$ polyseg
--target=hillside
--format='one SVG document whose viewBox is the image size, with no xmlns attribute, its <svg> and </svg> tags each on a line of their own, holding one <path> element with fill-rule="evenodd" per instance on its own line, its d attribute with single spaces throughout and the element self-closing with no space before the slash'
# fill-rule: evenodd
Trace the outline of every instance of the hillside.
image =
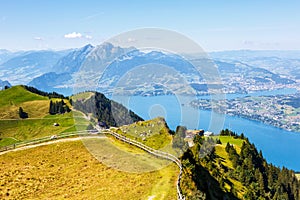
<svg viewBox="0 0 300 200">
<path fill-rule="evenodd" d="M 48 98 L 35 94 L 27 90 L 26 90 L 24 86 L 16 86 L 9 88 L 10 89 L 0 91 L 0 107 L 14 105 L 18 105 L 25 102 L 37 100 L 44 100 L 48 99 Z"/>
<path fill-rule="evenodd" d="M 176 182 L 179 171 L 176 165 L 164 160 L 159 159 L 139 149 L 111 138 L 103 138 L 98 139 L 82 139 L 82 142 L 60 142 L 32 148 L 7 153 L 0 155 L 1 171 L 0 199 L 43 199 L 47 198 L 98 199 L 118 199 L 122 194 L 122 199 L 177 199 Z M 71 97 L 72 101 L 58 94 L 44 92 L 25 86 L 17 86 L 0 92 L 2 96 L 1 109 L 10 110 L 10 115 L 16 119 L 9 119 L 4 116 L 0 121 L 0 147 L 22 141 L 28 141 L 46 136 L 58 135 L 87 128 L 90 122 L 83 116 L 82 112 L 74 110 L 69 113 L 50 115 L 49 110 L 50 101 L 57 102 L 63 101 L 70 106 L 73 101 L 74 107 L 78 101 L 83 108 L 89 109 L 91 105 L 94 112 L 86 113 L 93 120 L 99 119 L 108 124 L 114 119 L 113 112 L 129 114 L 136 120 L 140 118 L 121 105 L 111 101 L 101 94 L 92 92 L 81 93 Z M 133 126 L 138 126 L 139 131 L 153 130 L 153 136 L 146 139 L 146 144 L 159 148 L 171 143 L 171 137 L 170 132 L 164 119 L 159 118 L 145 122 L 138 122 L 133 125 L 128 125 L 133 131 Z M 17 108 L 23 106 L 24 111 L 28 112 L 28 119 L 20 119 L 17 113 L 12 108 Z M 107 107 L 111 108 L 110 112 L 104 112 Z M 57 122 L 60 126 L 52 126 Z M 128 116 L 121 114 L 122 118 Z M 124 123 L 130 123 L 125 119 Z"/>
<path fill-rule="evenodd" d="M 47 93 L 25 86 L 15 86 L 5 90 L 0 91 L 0 146 L 4 146 L 26 140 L 52 135 L 58 134 L 71 130 L 73 131 L 79 128 L 84 129 L 88 126 L 88 121 L 77 123 L 74 119 L 74 112 L 62 114 L 52 115 L 49 114 L 49 109 L 50 101 L 49 97 L 54 97 L 50 100 L 57 101 L 61 101 L 61 95 L 54 93 Z M 19 106 L 28 114 L 28 118 L 22 120 L 19 115 Z M 69 104 L 69 100 L 65 99 L 63 101 L 67 104 Z M 75 119 L 83 118 L 82 114 L 76 114 L 81 116 Z M 54 123 L 58 123 L 60 126 L 53 126 Z M 81 127 L 74 125 L 85 124 Z"/>
<path fill-rule="evenodd" d="M 90 114 L 100 122 L 105 122 L 109 126 L 118 126 L 127 125 L 138 121 L 142 121 L 143 119 L 130 110 L 118 103 L 109 99 L 103 94 L 98 92 L 94 92 L 91 96 L 89 92 L 87 96 L 82 94 L 78 94 L 71 98 L 75 100 L 73 102 L 73 107 L 78 110 L 88 115 Z M 82 95 L 80 99 L 78 95 Z"/>
<path fill-rule="evenodd" d="M 49 103 L 49 101 L 47 97 L 41 96 L 28 91 L 24 86 L 16 86 L 9 88 L 10 89 L 0 91 L 0 119 L 19 119 L 18 111 L 19 107 L 22 107 L 28 114 L 30 118 L 38 118 L 42 117 L 46 115 L 48 111 L 47 107 Z"/>
<path fill-rule="evenodd" d="M 188 199 L 272 199 L 281 200 L 283 199 L 296 200 L 300 198 L 299 187 L 300 189 L 300 182 L 298 181 L 294 172 L 285 168 L 280 168 L 268 163 L 264 158 L 261 151 L 259 153 L 254 145 L 249 142 L 243 135 L 239 136 L 227 131 L 221 133 L 224 136 L 216 137 L 221 144 L 214 145 L 213 138 L 205 139 L 198 137 L 194 138 L 195 146 L 189 149 L 182 157 L 182 162 L 185 168 L 181 185 L 183 192 Z M 213 147 L 210 154 L 203 157 L 199 157 L 200 151 L 205 151 L 209 146 Z"/>
<path fill-rule="evenodd" d="M 112 126 L 128 124 L 141 120 L 141 118 L 121 105 L 106 98 L 103 94 L 91 92 L 77 94 L 73 96 L 70 99 L 54 92 L 52 93 L 43 92 L 32 87 L 24 86 L 13 86 L 15 87 L 0 91 L 0 146 L 3 146 L 15 143 L 21 141 L 34 139 L 46 136 L 56 135 L 64 133 L 87 129 L 90 123 L 94 123 L 96 121 L 100 121 L 108 125 Z M 67 113 L 66 112 L 54 114 L 49 114 L 51 101 L 54 102 L 61 102 L 71 108 L 71 112 Z M 22 120 L 19 115 L 19 110 L 20 106 L 28 114 L 28 118 Z M 84 114 L 88 115 L 92 114 L 93 116 L 90 120 L 85 117 Z M 53 126 L 56 122 L 60 126 Z M 73 100 L 73 107 L 71 104 Z M 77 112 L 74 108 L 78 110 Z"/>
<path fill-rule="evenodd" d="M 176 181 L 178 172 L 178 168 L 173 164 L 156 171 L 140 173 L 133 173 L 121 171 L 106 165 L 93 157 L 81 142 L 66 142 L 38 147 L 26 150 L 8 153 L 0 156 L 0 168 L 1 172 L 0 177 L 0 199 L 61 199 L 65 198 L 70 199 L 129 199 L 159 199 L 172 200 L 176 199 Z M 115 140 L 119 149 L 125 150 L 129 148 L 134 152 L 140 152 L 140 150 L 123 144 Z M 116 154 L 111 153 L 110 157 Z"/>
<path fill-rule="evenodd" d="M 272 199 L 279 200 L 283 199 L 296 200 L 300 198 L 300 184 L 294 172 L 285 168 L 280 168 L 268 163 L 254 145 L 243 135 L 239 136 L 228 130 L 221 131 L 221 136 L 216 136 L 209 138 L 198 136 L 194 138 L 194 146 L 186 149 L 182 134 L 185 129 L 177 128 L 175 132 L 169 129 L 165 120 L 160 118 L 144 121 L 138 116 L 123 106 L 107 98 L 103 94 L 96 92 L 86 92 L 67 97 L 54 93 L 47 93 L 28 86 L 16 86 L 0 92 L 0 109 L 2 109 L 0 124 L 0 146 L 4 146 L 22 141 L 28 141 L 46 136 L 57 135 L 92 128 L 91 123 L 98 123 L 110 126 L 110 130 L 142 143 L 150 147 L 179 156 L 183 165 L 183 173 L 180 184 L 182 192 L 187 199 Z M 14 152 L 10 152 L 0 155 L 1 184 L 0 191 L 0 198 L 16 199 L 47 198 L 60 198 L 117 199 L 122 192 L 122 199 L 175 199 L 178 168 L 168 161 L 160 159 L 130 145 L 119 141 L 110 136 L 99 135 L 99 138 L 82 139 L 82 143 L 77 141 L 65 142 L 57 140 L 57 143 Z M 69 112 L 59 112 L 55 114 L 49 114 L 50 108 L 50 102 L 68 106 L 73 110 Z M 28 118 L 20 119 L 16 109 L 21 107 L 28 113 Z M 38 197 L 31 195 L 38 192 Z M 60 126 L 53 126 L 56 122 Z M 202 156 L 205 151 L 209 153 Z"/>
<path fill-rule="evenodd" d="M 82 139 L 82 142 L 60 142 L 56 139 L 57 143 L 8 153 L 0 155 L 1 171 L 0 199 L 41 199 L 62 198 L 81 199 L 85 198 L 90 199 L 119 199 L 121 194 L 123 199 L 176 199 L 177 195 L 176 190 L 176 182 L 179 171 L 178 167 L 174 164 L 168 161 L 159 159 L 139 149 L 109 137 L 100 139 Z M 29 118 L 24 120 L 3 120 L 1 127 L 5 136 L 12 135 L 20 140 L 28 140 L 46 135 L 57 134 L 70 131 L 76 131 L 78 124 L 87 122 L 85 118 L 81 117 L 82 113 L 77 111 L 73 111 L 62 115 L 47 115 L 42 119 L 33 120 Z M 139 131 L 152 130 L 153 137 L 149 137 L 145 142 L 150 146 L 158 148 L 163 147 L 170 143 L 172 139 L 165 121 L 161 118 L 156 119 L 125 126 L 119 128 L 123 129 L 126 127 L 132 131 L 135 126 Z M 87 92 L 72 96 L 72 101 L 90 102 L 87 100 L 96 96 L 94 92 Z M 51 126 L 55 122 L 61 124 L 59 127 Z M 22 90 L 27 87 L 21 87 Z"/>
</svg>

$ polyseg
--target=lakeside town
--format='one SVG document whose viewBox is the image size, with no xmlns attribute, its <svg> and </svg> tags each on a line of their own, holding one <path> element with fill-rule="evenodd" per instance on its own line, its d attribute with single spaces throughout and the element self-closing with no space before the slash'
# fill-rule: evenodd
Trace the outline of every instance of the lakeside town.
<svg viewBox="0 0 300 200">
<path fill-rule="evenodd" d="M 219 113 L 238 116 L 254 120 L 260 121 L 264 123 L 272 125 L 289 131 L 293 131 L 300 132 L 300 93 L 296 93 L 296 94 L 268 96 L 250 97 L 238 98 L 227 100 L 219 100 L 201 99 L 193 101 L 189 104 L 193 107 L 206 110 L 212 110 Z"/>
</svg>

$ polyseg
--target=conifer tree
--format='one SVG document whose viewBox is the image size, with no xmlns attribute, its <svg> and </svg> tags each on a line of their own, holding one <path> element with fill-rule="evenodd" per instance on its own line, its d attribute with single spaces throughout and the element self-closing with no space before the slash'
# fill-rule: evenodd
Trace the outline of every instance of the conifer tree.
<svg viewBox="0 0 300 200">
<path fill-rule="evenodd" d="M 23 119 L 28 118 L 28 113 L 24 112 L 23 108 L 21 107 L 19 107 L 19 117 Z"/>
</svg>

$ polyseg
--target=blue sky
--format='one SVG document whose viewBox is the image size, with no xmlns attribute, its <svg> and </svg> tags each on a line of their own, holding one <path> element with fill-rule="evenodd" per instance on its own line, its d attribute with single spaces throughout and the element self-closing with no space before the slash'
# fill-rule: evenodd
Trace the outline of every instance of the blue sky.
<svg viewBox="0 0 300 200">
<path fill-rule="evenodd" d="M 131 0 L 117 1 L 41 0 L 2 0 L 0 4 L 0 49 L 18 50 L 39 49 L 63 49 L 83 46 L 88 43 L 96 45 L 122 32 L 139 28 L 150 27 L 163 28 L 176 31 L 189 37 L 195 41 L 206 51 L 245 49 L 259 49 L 300 50 L 300 1 L 282 0 L 275 1 L 259 0 L 244 1 L 238 0 L 208 1 L 200 0 L 196 1 L 156 0 L 143 1 Z"/>
</svg>

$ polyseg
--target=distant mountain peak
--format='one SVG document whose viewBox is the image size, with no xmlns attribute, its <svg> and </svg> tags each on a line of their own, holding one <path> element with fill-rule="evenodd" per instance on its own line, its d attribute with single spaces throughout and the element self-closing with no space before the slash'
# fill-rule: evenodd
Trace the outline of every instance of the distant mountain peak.
<svg viewBox="0 0 300 200">
<path fill-rule="evenodd" d="M 101 44 L 96 47 L 101 48 L 108 50 L 110 50 L 115 47 L 114 45 L 108 42 L 105 42 Z"/>
<path fill-rule="evenodd" d="M 0 80 L 0 90 L 4 89 L 5 87 L 6 86 L 11 87 L 12 86 L 8 81 L 4 81 Z"/>
<path fill-rule="evenodd" d="M 92 49 L 95 47 L 93 45 L 89 44 L 86 45 L 79 49 L 85 50 Z"/>
<path fill-rule="evenodd" d="M 86 58 L 87 56 L 94 48 L 95 47 L 90 44 L 88 44 L 78 49 L 76 49 L 72 51 L 65 56 L 60 59 L 53 67 L 53 71 L 54 71 L 57 73 L 72 73 L 78 71 L 82 63 Z"/>
</svg>

